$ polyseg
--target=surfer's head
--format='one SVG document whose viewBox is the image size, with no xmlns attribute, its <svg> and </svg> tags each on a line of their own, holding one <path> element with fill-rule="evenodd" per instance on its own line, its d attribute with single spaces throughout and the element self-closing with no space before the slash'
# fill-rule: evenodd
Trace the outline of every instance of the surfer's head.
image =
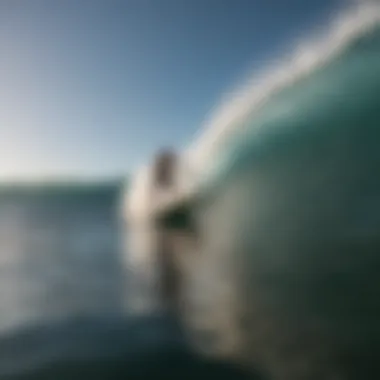
<svg viewBox="0 0 380 380">
<path fill-rule="evenodd" d="M 153 166 L 153 170 L 154 182 L 156 186 L 164 188 L 168 187 L 169 188 L 175 185 L 175 169 L 177 162 L 177 156 L 173 151 L 168 149 L 164 149 L 157 154 L 154 161 Z"/>
</svg>

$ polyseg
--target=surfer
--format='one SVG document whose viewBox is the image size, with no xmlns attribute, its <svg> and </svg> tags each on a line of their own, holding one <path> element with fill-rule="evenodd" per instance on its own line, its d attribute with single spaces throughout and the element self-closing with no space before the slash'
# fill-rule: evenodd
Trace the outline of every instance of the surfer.
<svg viewBox="0 0 380 380">
<path fill-rule="evenodd" d="M 180 283 L 179 283 L 180 277 L 174 261 L 174 255 L 173 238 L 171 232 L 162 226 L 157 226 L 157 261 L 160 280 L 159 284 L 161 297 L 166 308 L 170 310 L 176 307 L 179 294 Z M 153 169 L 153 198 L 162 192 L 165 194 L 174 192 L 176 188 L 175 173 L 177 162 L 177 157 L 175 153 L 167 148 L 158 153 L 154 160 Z"/>
</svg>

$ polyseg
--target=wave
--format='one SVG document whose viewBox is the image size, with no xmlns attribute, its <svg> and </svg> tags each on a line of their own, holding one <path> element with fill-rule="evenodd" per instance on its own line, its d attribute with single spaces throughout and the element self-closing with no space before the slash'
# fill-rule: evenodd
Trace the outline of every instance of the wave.
<svg viewBox="0 0 380 380">
<path fill-rule="evenodd" d="M 201 310 L 184 316 L 192 330 L 216 335 L 216 349 L 249 364 L 256 361 L 272 372 L 292 374 L 289 378 L 296 377 L 297 370 L 291 366 L 301 361 L 310 364 L 306 371 L 318 373 L 318 367 L 329 373 L 350 373 L 349 365 L 338 369 L 339 364 L 325 364 L 347 350 L 361 367 L 369 352 L 377 352 L 380 343 L 378 325 L 379 315 L 378 300 L 371 296 L 380 288 L 374 268 L 378 268 L 380 191 L 380 183 L 377 173 L 380 162 L 379 98 L 380 90 L 380 4 L 367 2 L 337 18 L 323 39 L 305 44 L 260 82 L 251 82 L 239 96 L 223 106 L 209 123 L 206 132 L 186 153 L 198 171 L 198 191 L 212 195 L 197 211 L 197 220 L 202 226 L 201 236 L 206 237 L 197 254 L 188 293 L 201 296 L 204 300 L 189 299 L 192 310 Z M 314 349 L 303 351 L 302 340 Z"/>
<path fill-rule="evenodd" d="M 231 99 L 224 103 L 205 127 L 206 131 L 183 154 L 196 174 L 196 190 L 204 194 L 210 190 L 214 198 L 196 210 L 202 236 L 190 273 L 186 273 L 185 310 L 182 317 L 194 336 L 194 343 L 203 351 L 212 351 L 235 358 L 249 365 L 256 362 L 271 372 L 290 377 L 309 378 L 312 372 L 337 376 L 350 370 L 333 361 L 346 349 L 359 363 L 374 346 L 378 350 L 379 336 L 371 337 L 378 332 L 379 308 L 375 295 L 379 287 L 375 271 L 378 266 L 379 197 L 380 185 L 377 174 L 380 161 L 379 143 L 380 45 L 380 3 L 366 1 L 338 16 L 322 37 L 310 39 L 256 80 L 252 80 Z M 210 349 L 201 336 L 211 337 Z M 145 189 L 142 180 L 135 194 Z M 299 369 L 299 363 L 305 363 L 305 368 Z M 298 371 L 306 371 L 303 377 Z"/>
</svg>

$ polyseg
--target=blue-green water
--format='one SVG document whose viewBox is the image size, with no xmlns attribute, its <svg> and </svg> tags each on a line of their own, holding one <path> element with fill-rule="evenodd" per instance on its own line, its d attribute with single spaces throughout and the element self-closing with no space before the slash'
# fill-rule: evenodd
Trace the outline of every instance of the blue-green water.
<svg viewBox="0 0 380 380">
<path fill-rule="evenodd" d="M 192 378 L 202 376 L 224 378 L 235 378 L 241 374 L 226 366 L 207 363 L 193 356 L 185 344 L 178 326 L 166 317 L 161 315 L 128 316 L 125 309 L 126 284 L 119 243 L 121 232 L 117 211 L 120 187 L 114 184 L 101 186 L 5 187 L 0 190 L 0 379 L 97 379 L 152 378 L 158 376 L 166 378 Z"/>
</svg>

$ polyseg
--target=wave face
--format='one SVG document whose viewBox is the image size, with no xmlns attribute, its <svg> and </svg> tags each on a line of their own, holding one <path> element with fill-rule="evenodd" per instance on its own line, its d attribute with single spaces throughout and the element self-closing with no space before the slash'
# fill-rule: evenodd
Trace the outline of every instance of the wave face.
<svg viewBox="0 0 380 380">
<path fill-rule="evenodd" d="M 380 315 L 378 270 L 380 266 L 380 180 L 378 173 L 380 162 L 380 7 L 375 3 L 361 7 L 334 26 L 326 41 L 309 46 L 310 56 L 294 60 L 282 70 L 274 71 L 275 78 L 258 87 L 264 91 L 261 97 L 249 93 L 221 113 L 208 133 L 187 152 L 195 164 L 205 169 L 199 171 L 201 183 L 210 196 L 196 213 L 204 238 L 196 255 L 194 269 L 188 280 L 189 292 L 185 319 L 196 335 L 209 337 L 208 349 L 250 364 L 256 363 L 279 379 L 340 378 L 362 378 L 374 371 L 380 350 Z"/>
</svg>

